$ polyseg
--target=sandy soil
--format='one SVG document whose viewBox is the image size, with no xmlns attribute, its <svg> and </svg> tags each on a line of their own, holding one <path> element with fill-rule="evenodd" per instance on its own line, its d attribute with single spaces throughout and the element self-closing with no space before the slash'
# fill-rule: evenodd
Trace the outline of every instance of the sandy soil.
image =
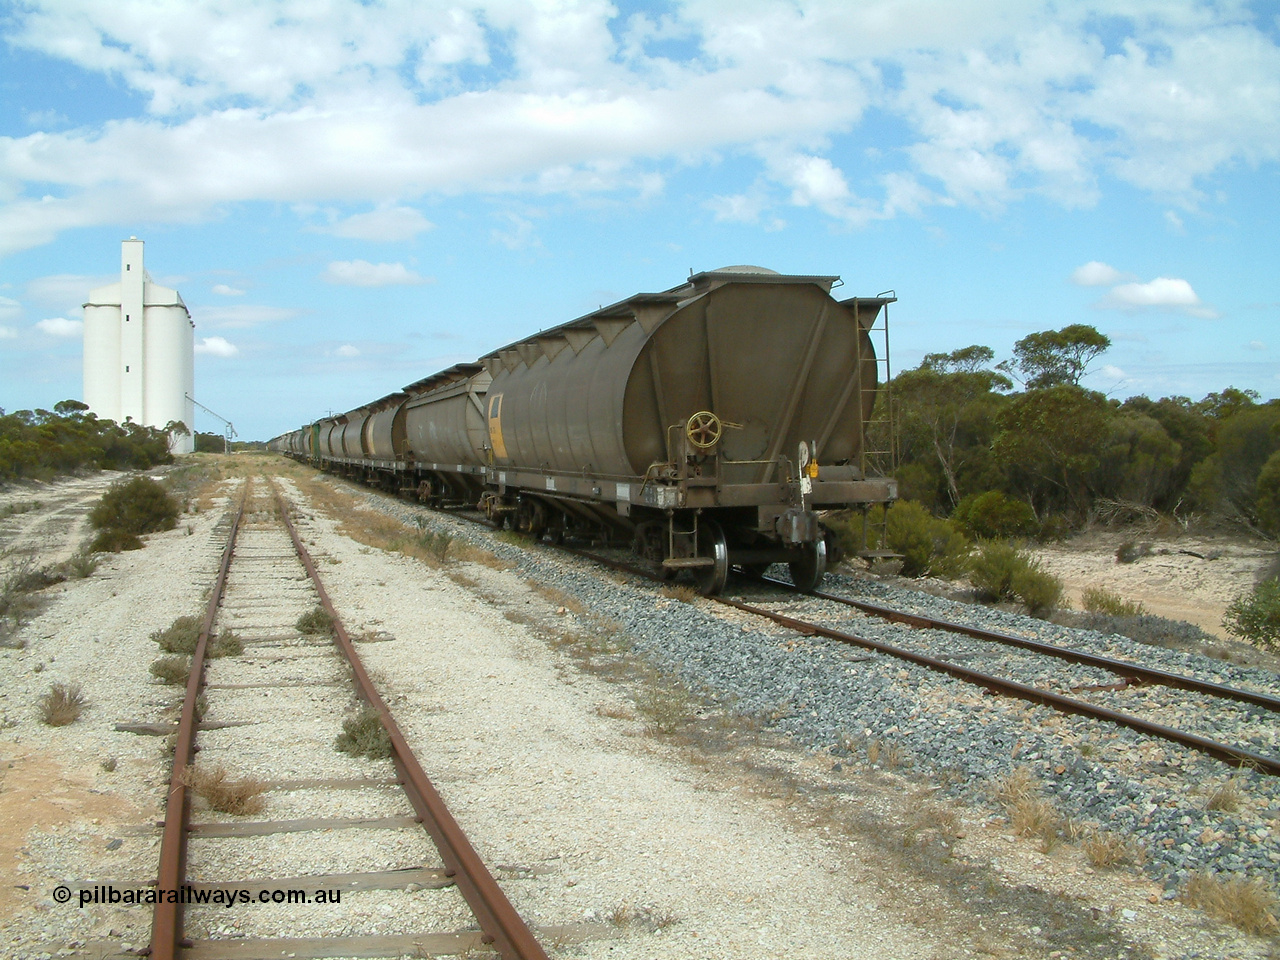
<svg viewBox="0 0 1280 960">
<path fill-rule="evenodd" d="M 1280 556 L 1280 544 L 1241 535 L 1179 533 L 1160 536 L 1151 531 L 1090 531 L 1062 543 L 1040 547 L 1038 553 L 1050 571 L 1064 580 L 1070 600 L 1078 610 L 1083 589 L 1101 586 L 1131 601 L 1141 601 L 1150 613 L 1190 623 L 1223 640 L 1228 636 L 1221 623 L 1230 601 L 1252 589 L 1261 572 L 1271 569 Z M 1117 551 L 1123 544 L 1134 544 L 1142 555 L 1130 563 L 1117 562 Z"/>
</svg>

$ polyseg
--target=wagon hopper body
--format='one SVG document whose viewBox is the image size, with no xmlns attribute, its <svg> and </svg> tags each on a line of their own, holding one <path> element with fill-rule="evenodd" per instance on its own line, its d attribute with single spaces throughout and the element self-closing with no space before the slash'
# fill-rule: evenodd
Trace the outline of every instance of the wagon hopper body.
<svg viewBox="0 0 1280 960">
<path fill-rule="evenodd" d="M 753 571 L 782 560 L 801 586 L 815 587 L 836 544 L 820 522 L 821 511 L 886 504 L 896 497 L 896 483 L 870 468 L 863 447 L 877 392 L 877 358 L 868 332 L 892 297 L 835 299 L 830 292 L 837 277 L 780 275 L 757 268 L 731 268 L 699 274 L 667 292 L 637 295 L 410 385 L 397 394 L 279 438 L 283 451 L 439 504 L 477 505 L 494 521 L 537 535 L 587 534 L 595 539 L 627 540 L 670 575 L 690 570 L 705 593 L 721 590 L 731 564 Z"/>
</svg>

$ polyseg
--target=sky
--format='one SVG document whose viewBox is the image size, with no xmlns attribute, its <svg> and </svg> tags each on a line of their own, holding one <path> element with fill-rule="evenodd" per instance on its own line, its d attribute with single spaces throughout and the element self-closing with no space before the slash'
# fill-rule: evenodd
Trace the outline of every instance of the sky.
<svg viewBox="0 0 1280 960">
<path fill-rule="evenodd" d="M 1111 396 L 1202 396 L 1230 385 L 1280 397 L 1280 2 L 1165 0 L 653 0 L 0 0 L 0 409 L 46 408 L 82 394 L 82 306 L 90 289 L 119 279 L 120 240 L 144 239 L 147 272 L 182 295 L 196 325 L 196 398 L 249 439 L 266 439 L 636 293 L 668 289 L 695 272 L 737 263 L 844 280 L 838 296 L 896 294 L 889 316 L 891 370 L 911 369 L 927 354 L 986 344 L 1004 359 L 1022 336 L 1075 323 L 1092 324 L 1113 341 L 1083 382 Z M 220 433 L 222 423 L 200 411 L 195 428 Z"/>
</svg>

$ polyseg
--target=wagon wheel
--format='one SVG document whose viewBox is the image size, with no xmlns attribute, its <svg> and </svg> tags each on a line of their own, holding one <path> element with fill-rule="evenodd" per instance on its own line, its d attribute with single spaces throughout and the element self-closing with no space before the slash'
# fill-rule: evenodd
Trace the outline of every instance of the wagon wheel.
<svg viewBox="0 0 1280 960">
<path fill-rule="evenodd" d="M 813 543 L 804 544 L 799 548 L 802 552 L 800 558 L 789 562 L 789 569 L 793 583 L 798 590 L 807 593 L 815 590 L 825 575 L 827 556 L 825 540 L 819 540 Z"/>
<path fill-rule="evenodd" d="M 686 425 L 686 435 L 692 445 L 700 450 L 708 450 L 715 446 L 721 438 L 723 426 L 720 420 L 715 414 L 709 411 L 699 411 L 690 417 Z"/>
<path fill-rule="evenodd" d="M 712 565 L 694 568 L 694 576 L 699 592 L 705 596 L 714 596 L 722 592 L 726 584 L 730 566 L 727 545 L 723 531 L 715 521 L 702 520 L 698 536 L 698 556 L 710 557 L 714 561 Z"/>
</svg>

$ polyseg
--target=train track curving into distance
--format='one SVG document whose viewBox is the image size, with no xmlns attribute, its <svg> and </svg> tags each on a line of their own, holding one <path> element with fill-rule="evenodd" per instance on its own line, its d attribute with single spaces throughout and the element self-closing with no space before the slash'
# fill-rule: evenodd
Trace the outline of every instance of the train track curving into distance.
<svg viewBox="0 0 1280 960">
<path fill-rule="evenodd" d="M 155 905 L 149 956 L 154 960 L 218 958 L 424 956 L 491 951 L 508 960 L 545 960 L 546 954 L 444 804 L 369 677 L 290 516 L 290 505 L 272 482 L 269 496 L 256 496 L 248 480 L 231 527 L 217 580 L 206 608 L 179 721 L 161 845 L 157 884 L 160 891 L 188 891 Z M 383 776 L 352 776 L 353 764 L 335 754 L 325 776 L 266 784 L 269 790 L 305 796 L 301 804 L 312 817 L 250 822 L 205 817 L 195 823 L 187 768 L 196 759 L 198 729 L 217 729 L 202 753 L 234 764 L 236 756 L 272 757 L 289 750 L 290 724 L 310 724 L 313 732 L 331 727 L 349 711 L 348 675 L 358 698 L 376 713 L 392 746 Z M 344 890 L 348 904 L 362 896 L 401 897 L 384 910 L 411 928 L 401 933 L 310 937 L 293 935 L 286 916 L 279 935 L 189 938 L 185 931 L 185 910 L 201 910 L 191 891 L 300 891 L 313 903 L 316 890 Z M 302 875 L 261 877 L 224 876 L 236 867 L 224 867 L 218 844 L 253 836 L 255 862 L 278 862 L 297 849 L 297 834 L 314 831 Z M 328 849 L 320 838 L 339 834 L 351 838 L 378 868 L 359 873 L 317 870 L 313 861 Z M 319 603 L 333 623 L 333 644 L 299 636 L 292 619 Z M 209 638 L 228 623 L 244 634 L 245 656 L 208 661 Z M 325 809 L 349 811 L 351 791 L 371 791 L 379 816 L 324 816 Z M 423 930 L 460 914 L 459 892 L 479 929 Z M 243 722 L 201 724 L 200 697 L 222 716 L 250 709 Z M 553 928 L 543 933 L 572 941 L 591 931 Z M 279 854 L 265 852 L 275 837 L 292 836 Z M 379 840 L 392 830 L 409 832 L 389 848 Z M 193 862 L 202 876 L 200 883 L 187 879 Z M 434 842 L 434 862 L 420 829 Z M 270 695 L 269 710 L 253 699 Z M 314 748 L 309 757 L 330 755 Z M 383 862 L 397 855 L 408 862 Z M 220 903 L 210 909 L 229 915 Z M 405 799 L 394 800 L 397 786 Z"/>
</svg>

